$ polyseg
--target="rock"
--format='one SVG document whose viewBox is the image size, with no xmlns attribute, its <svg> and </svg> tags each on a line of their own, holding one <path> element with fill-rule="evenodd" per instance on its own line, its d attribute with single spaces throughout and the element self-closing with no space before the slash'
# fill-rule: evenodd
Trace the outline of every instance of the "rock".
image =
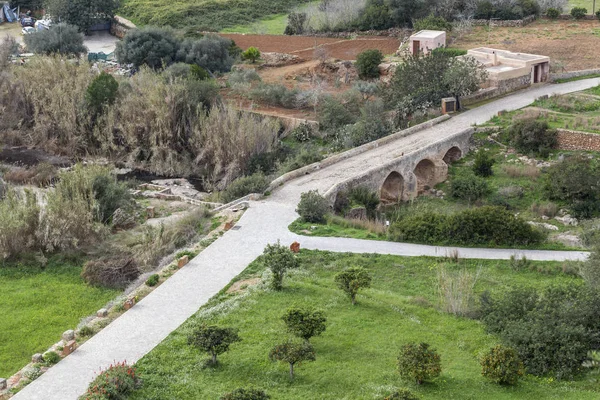
<svg viewBox="0 0 600 400">
<path fill-rule="evenodd" d="M 147 219 L 154 218 L 155 216 L 155 208 L 153 206 L 150 206 L 146 207 L 146 215 Z"/>
<path fill-rule="evenodd" d="M 134 298 L 129 298 L 124 302 L 123 306 L 126 311 L 130 309 L 134 306 L 136 302 Z"/>
<path fill-rule="evenodd" d="M 530 225 L 544 229 L 553 231 L 557 231 L 560 229 L 554 225 L 547 223 L 543 223 L 531 221 L 526 222 Z"/>
<path fill-rule="evenodd" d="M 543 215 L 541 217 L 542 220 L 548 220 L 551 218 L 547 217 L 549 216 Z"/>
<path fill-rule="evenodd" d="M 7 388 L 7 380 L 4 378 L 0 378 L 0 390 L 3 390 Z"/>
<path fill-rule="evenodd" d="M 364 207 L 356 207 L 349 210 L 346 214 L 346 218 L 351 219 L 366 219 L 367 217 L 366 208 Z"/>
<path fill-rule="evenodd" d="M 178 268 L 180 268 L 186 265 L 189 261 L 189 256 L 187 255 L 183 255 L 185 256 L 180 257 L 177 261 Z"/>
<path fill-rule="evenodd" d="M 303 59 L 296 55 L 289 54 L 285 53 L 269 52 L 262 52 L 261 57 L 264 62 L 263 66 L 270 67 L 277 67 L 299 63 L 303 61 Z"/>
<path fill-rule="evenodd" d="M 437 190 L 436 192 L 436 196 L 442 198 L 444 198 L 442 197 L 446 194 L 441 190 Z"/>
<path fill-rule="evenodd" d="M 41 353 L 37 353 L 33 355 L 31 360 L 33 364 L 34 363 L 41 363 L 43 360 L 43 355 Z"/>
<path fill-rule="evenodd" d="M 583 247 L 582 241 L 581 240 L 577 235 L 573 234 L 570 232 L 565 232 L 552 237 L 551 240 L 557 242 L 561 243 L 567 246 L 574 247 Z"/>
<path fill-rule="evenodd" d="M 68 342 L 74 340 L 75 336 L 75 334 L 74 330 L 67 330 L 62 334 L 62 338 L 64 342 Z"/>
<path fill-rule="evenodd" d="M 578 225 L 578 221 L 577 219 L 572 217 L 568 214 L 565 215 L 561 217 L 555 217 L 556 220 L 567 226 L 576 226 Z"/>
<path fill-rule="evenodd" d="M 104 318 L 108 316 L 108 310 L 104 308 L 97 310 L 97 317 L 102 318 Z"/>
</svg>

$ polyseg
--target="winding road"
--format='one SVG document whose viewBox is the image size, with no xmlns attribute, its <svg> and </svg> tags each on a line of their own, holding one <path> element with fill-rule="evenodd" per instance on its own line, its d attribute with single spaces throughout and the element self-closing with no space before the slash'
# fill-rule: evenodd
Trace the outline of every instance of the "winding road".
<svg viewBox="0 0 600 400">
<path fill-rule="evenodd" d="M 136 362 L 191 316 L 261 254 L 266 244 L 280 241 L 287 244 L 297 240 L 305 248 L 340 252 L 373 253 L 412 256 L 445 256 L 455 248 L 338 238 L 301 237 L 290 232 L 286 227 L 298 217 L 294 210 L 302 192 L 317 189 L 322 193 L 338 182 L 363 172 L 369 168 L 391 160 L 399 153 L 408 153 L 421 147 L 446 138 L 473 125 L 485 122 L 502 110 L 514 110 L 529 105 L 539 96 L 580 91 L 600 84 L 600 79 L 588 79 L 556 85 L 546 85 L 519 92 L 458 115 L 448 121 L 342 161 L 289 182 L 264 199 L 252 203 L 236 225 L 238 229 L 230 230 L 150 294 L 79 348 L 13 397 L 17 400 L 74 400 L 83 393 L 97 372 L 115 361 Z M 507 259 L 512 255 L 523 255 L 532 260 L 553 260 L 584 259 L 588 255 L 584 252 L 525 250 L 457 248 L 460 258 Z"/>
</svg>

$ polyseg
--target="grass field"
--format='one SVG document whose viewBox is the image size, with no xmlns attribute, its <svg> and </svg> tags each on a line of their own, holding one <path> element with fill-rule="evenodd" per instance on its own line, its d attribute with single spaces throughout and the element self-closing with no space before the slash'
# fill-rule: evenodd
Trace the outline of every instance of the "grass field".
<svg viewBox="0 0 600 400">
<path fill-rule="evenodd" d="M 53 258 L 43 270 L 37 265 L 0 265 L 0 313 L 1 317 L 0 330 L 0 377 L 9 377 L 28 363 L 34 353 L 42 352 L 59 340 L 61 335 L 65 330 L 74 329 L 82 318 L 92 314 L 117 295 L 118 291 L 90 287 L 80 278 L 81 266 L 72 262 Z"/>
<path fill-rule="evenodd" d="M 437 264 L 444 261 L 430 258 L 409 258 L 374 255 L 356 255 L 301 251 L 301 268 L 285 279 L 283 292 L 275 292 L 259 286 L 243 293 L 231 294 L 223 293 L 204 307 L 137 364 L 144 387 L 129 398 L 149 400 L 217 399 L 224 393 L 239 387 L 262 388 L 275 399 L 381 399 L 399 387 L 409 387 L 426 399 L 573 399 L 582 400 L 599 398 L 596 385 L 584 379 L 574 382 L 528 377 L 514 388 L 500 386 L 488 382 L 480 376 L 479 356 L 498 342 L 497 338 L 485 333 L 482 325 L 475 320 L 455 317 L 438 311 L 435 280 Z M 296 379 L 290 383 L 286 366 L 268 361 L 268 352 L 276 344 L 287 339 L 281 316 L 290 305 L 312 306 L 324 310 L 328 319 L 328 327 L 324 335 L 312 339 L 317 357 L 316 361 L 296 366 Z M 578 279 L 561 273 L 513 272 L 507 262 L 475 260 L 446 265 L 450 269 L 466 268 L 472 271 L 481 266 L 482 272 L 475 290 L 480 293 L 484 290 L 499 292 L 516 285 L 532 285 L 540 288 L 555 283 L 568 283 Z M 410 383 L 401 381 L 395 369 L 395 361 L 400 346 L 411 341 L 427 341 L 440 352 L 442 360 L 442 375 L 433 382 L 417 387 Z M 194 326 L 204 322 L 238 328 L 243 341 L 232 346 L 229 352 L 220 356 L 220 366 L 214 369 L 201 367 L 207 356 L 187 345 L 187 336 Z M 352 265 L 365 266 L 373 276 L 372 287 L 359 294 L 357 306 L 353 306 L 333 282 L 333 276 L 342 269 Z M 238 279 L 261 276 L 263 266 L 255 261 Z M 557 263 L 533 263 L 534 267 L 551 270 L 560 267 Z"/>
</svg>

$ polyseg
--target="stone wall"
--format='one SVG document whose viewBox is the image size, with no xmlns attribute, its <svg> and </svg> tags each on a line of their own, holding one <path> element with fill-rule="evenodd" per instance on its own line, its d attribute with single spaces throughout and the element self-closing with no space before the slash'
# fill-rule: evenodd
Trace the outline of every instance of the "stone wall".
<svg viewBox="0 0 600 400">
<path fill-rule="evenodd" d="M 527 87 L 531 85 L 531 74 L 527 74 L 519 77 L 497 81 L 493 86 L 496 86 L 498 89 L 498 94 L 502 94 L 520 89 Z"/>
<path fill-rule="evenodd" d="M 110 29 L 110 33 L 115 36 L 122 39 L 125 35 L 130 29 L 135 29 L 137 26 L 130 21 L 122 17 L 115 15 L 113 22 Z"/>
<path fill-rule="evenodd" d="M 532 22 L 536 19 L 536 15 L 532 15 L 523 19 L 515 20 L 499 20 L 479 19 L 475 19 L 470 22 L 475 26 L 480 26 L 503 27 L 522 27 L 527 25 Z"/>
<path fill-rule="evenodd" d="M 600 69 L 587 69 L 589 70 L 570 71 L 572 72 L 558 73 L 550 74 L 549 79 L 550 82 L 554 82 L 561 79 L 568 79 L 586 76 L 589 75 L 593 75 L 600 74 Z"/>
<path fill-rule="evenodd" d="M 558 129 L 558 147 L 562 150 L 570 150 L 593 151 L 600 151 L 600 134 L 589 133 L 563 129 Z"/>
</svg>

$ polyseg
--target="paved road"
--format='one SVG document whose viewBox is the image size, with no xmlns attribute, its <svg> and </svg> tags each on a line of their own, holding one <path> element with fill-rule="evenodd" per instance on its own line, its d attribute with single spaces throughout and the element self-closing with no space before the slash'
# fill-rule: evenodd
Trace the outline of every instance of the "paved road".
<svg viewBox="0 0 600 400">
<path fill-rule="evenodd" d="M 402 152 L 407 153 L 425 144 L 437 141 L 477 123 L 484 123 L 499 111 L 516 109 L 527 105 L 540 95 L 578 91 L 600 84 L 600 79 L 590 79 L 560 85 L 544 86 L 515 94 L 462 114 L 445 123 L 362 154 L 290 182 L 264 200 L 254 202 L 238 222 L 239 230 L 230 230 L 140 302 L 15 396 L 15 400 L 74 400 L 83 393 L 97 371 L 116 361 L 136 362 L 191 316 L 262 252 L 265 245 L 280 240 L 286 244 L 298 239 L 304 248 L 346 252 L 373 253 L 413 256 L 442 256 L 450 253 L 452 248 L 338 238 L 299 237 L 286 229 L 297 216 L 294 210 L 301 193 L 314 188 L 324 192 L 334 184 L 379 163 L 387 161 Z M 523 255 L 532 260 L 551 260 L 582 259 L 587 255 L 581 252 L 522 251 L 495 249 L 459 249 L 459 257 L 466 258 L 509 259 L 512 254 Z"/>
</svg>

